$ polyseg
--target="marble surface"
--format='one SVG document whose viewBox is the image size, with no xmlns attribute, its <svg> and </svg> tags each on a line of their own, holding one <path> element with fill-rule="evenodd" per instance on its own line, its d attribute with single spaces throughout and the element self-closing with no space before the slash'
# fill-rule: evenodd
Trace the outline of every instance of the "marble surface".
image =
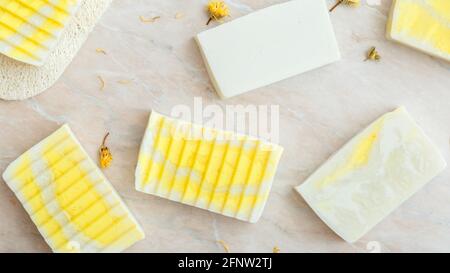
<svg viewBox="0 0 450 273">
<path fill-rule="evenodd" d="M 109 145 L 115 156 L 113 166 L 104 172 L 145 229 L 148 238 L 130 248 L 128 252 L 222 252 L 223 248 L 216 240 L 224 240 L 233 252 L 271 252 L 276 245 L 284 252 L 365 252 L 379 248 L 383 252 L 450 251 L 450 172 L 448 168 L 354 245 L 346 243 L 331 231 L 292 189 L 297 186 L 346 141 L 380 115 L 400 105 L 405 106 L 450 162 L 450 64 L 384 39 L 385 25 L 391 1 L 385 0 L 378 6 L 369 6 L 365 0 L 360 8 L 338 7 L 331 16 L 342 56 L 339 62 L 232 99 L 220 100 L 213 90 L 193 37 L 197 33 L 215 25 L 205 26 L 204 0 L 116 0 L 58 83 L 38 97 L 19 102 L 0 101 L 0 171 L 27 149 L 65 123 L 69 124 L 90 155 L 95 159 L 101 139 L 107 130 L 112 134 Z M 134 172 L 139 146 L 151 108 L 169 114 L 173 106 L 181 104 L 192 105 L 195 97 L 201 97 L 204 103 L 223 105 L 232 104 L 280 104 L 280 143 L 285 150 L 265 211 L 258 224 L 250 224 L 138 192 L 134 188 Z M 46 252 L 50 250 L 15 197 L 4 183 L 0 183 L 0 252 Z M 228 0 L 233 18 L 282 1 L 277 0 Z M 379 63 L 363 62 L 365 52 L 375 44 L 383 58 Z M 147 17 L 162 16 L 152 24 L 139 21 L 140 15 Z M 98 75 L 105 79 L 107 87 L 101 92 Z M 95 48 L 103 48 L 107 54 L 97 53 Z M 119 80 L 132 80 L 127 84 L 120 84 Z M 174 18 L 177 13 L 182 14 L 182 18 Z"/>
</svg>

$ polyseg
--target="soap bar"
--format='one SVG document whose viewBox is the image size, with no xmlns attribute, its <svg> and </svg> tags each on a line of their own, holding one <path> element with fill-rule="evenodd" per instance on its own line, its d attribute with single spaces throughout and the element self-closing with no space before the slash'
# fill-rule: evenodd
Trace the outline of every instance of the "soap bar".
<svg viewBox="0 0 450 273">
<path fill-rule="evenodd" d="M 145 237 L 141 228 L 111 185 L 81 146 L 66 124 L 54 133 L 26 152 L 11 164 L 4 173 L 3 177 L 9 187 L 21 202 L 45 240 L 54 252 L 120 252 Z"/>
<path fill-rule="evenodd" d="M 205 127 L 164 116 L 152 111 L 141 147 L 136 172 L 135 186 L 138 191 L 154 195 L 239 219 L 244 221 L 255 222 L 260 218 L 271 188 L 279 160 L 283 150 L 280 146 L 252 137 Z"/>
<path fill-rule="evenodd" d="M 403 106 L 381 117 L 352 139 L 314 173 L 300 186 L 296 189 L 316 213 L 329 227 L 346 241 L 351 243 L 356 241 L 432 179 L 446 167 L 446 163 L 437 149 L 409 115 Z"/>
<path fill-rule="evenodd" d="M 56 45 L 61 33 L 79 6 L 81 0 L 35 0 L 31 1 L 23 0 L 0 0 L 0 53 L 22 62 L 38 66 L 42 65 L 49 54 Z"/>
<path fill-rule="evenodd" d="M 324 0 L 296 0 L 272 6 L 237 19 L 201 33 L 197 35 L 196 39 L 212 82 L 219 95 L 223 98 L 235 96 L 251 90 L 265 86 L 296 75 L 336 61 L 340 59 L 340 55 L 326 6 Z"/>
<path fill-rule="evenodd" d="M 450 61 L 450 1 L 446 0 L 394 0 L 392 6 L 390 15 L 387 26 L 387 37 L 390 39 L 448 61 Z"/>
</svg>

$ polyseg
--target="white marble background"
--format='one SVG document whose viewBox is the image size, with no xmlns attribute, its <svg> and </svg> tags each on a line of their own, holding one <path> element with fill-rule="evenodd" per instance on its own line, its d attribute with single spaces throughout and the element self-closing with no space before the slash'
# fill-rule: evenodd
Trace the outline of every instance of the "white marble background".
<svg viewBox="0 0 450 273">
<path fill-rule="evenodd" d="M 219 99 L 212 88 L 193 37 L 197 33 L 206 29 L 204 7 L 206 0 L 116 0 L 58 83 L 40 96 L 21 102 L 0 102 L 0 171 L 24 151 L 65 123 L 69 124 L 90 155 L 95 159 L 101 139 L 106 131 L 113 133 L 109 145 L 115 156 L 114 164 L 105 173 L 145 229 L 147 239 L 138 243 L 127 251 L 134 252 L 222 252 L 223 248 L 216 240 L 224 240 L 233 252 L 271 252 L 276 245 L 284 252 L 367 252 L 367 242 L 378 241 L 383 252 L 450 251 L 450 169 L 436 178 L 358 242 L 352 245 L 345 243 L 320 221 L 293 189 L 352 136 L 380 115 L 404 104 L 450 162 L 450 64 L 386 40 L 384 36 L 386 20 L 391 1 L 383 0 L 381 6 L 368 6 L 365 0 L 359 9 L 340 7 L 333 12 L 332 19 L 342 55 L 340 62 L 225 101 Z M 286 148 L 264 213 L 258 224 L 250 224 L 134 191 L 134 170 L 141 138 L 151 109 L 167 114 L 177 104 L 192 105 L 194 96 L 201 96 L 206 103 L 224 104 L 279 104 L 281 109 L 280 142 Z M 0 183 L 0 252 L 46 252 L 50 250 L 19 203 L 4 183 Z M 229 0 L 233 18 L 284 1 L 279 0 Z M 365 51 L 373 45 L 377 46 L 383 59 L 380 63 L 363 62 Z M 142 15 L 147 17 L 162 16 L 157 22 L 145 24 L 138 19 Z M 100 92 L 98 74 L 106 80 L 106 89 Z M 131 84 L 120 84 L 116 81 L 132 79 Z M 96 52 L 96 48 L 105 48 L 107 55 Z M 183 13 L 183 18 L 175 19 L 176 13 Z"/>
</svg>

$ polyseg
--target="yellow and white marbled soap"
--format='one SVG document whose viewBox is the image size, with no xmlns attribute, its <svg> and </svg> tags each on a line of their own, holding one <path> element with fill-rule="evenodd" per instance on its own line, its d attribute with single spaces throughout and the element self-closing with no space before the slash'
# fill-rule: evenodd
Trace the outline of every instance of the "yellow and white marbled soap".
<svg viewBox="0 0 450 273">
<path fill-rule="evenodd" d="M 56 45 L 61 33 L 79 6 L 81 0 L 0 0 L 0 53 L 22 62 L 34 65 L 42 65 L 47 57 Z"/>
<path fill-rule="evenodd" d="M 145 237 L 141 228 L 111 185 L 81 146 L 66 124 L 54 133 L 26 152 L 11 164 L 4 173 L 3 177 L 7 184 L 21 202 L 45 240 L 54 252 L 120 252 Z"/>
<path fill-rule="evenodd" d="M 345 240 L 349 242 L 356 241 L 438 174 L 446 167 L 446 163 L 437 149 L 409 115 L 405 109 L 402 107 L 381 117 L 351 140 L 296 189 L 321 219 L 334 231 Z"/>
<path fill-rule="evenodd" d="M 393 40 L 425 52 L 434 56 L 450 61 L 450 0 L 393 0 L 390 16 L 387 26 L 387 37 Z"/>
<path fill-rule="evenodd" d="M 255 222 L 260 218 L 270 191 L 280 157 L 283 150 L 280 146 L 248 136 L 212 129 L 170 118 L 159 114 L 153 111 L 141 146 L 136 172 L 136 189 L 140 191 L 201 208 L 245 221 Z"/>
</svg>

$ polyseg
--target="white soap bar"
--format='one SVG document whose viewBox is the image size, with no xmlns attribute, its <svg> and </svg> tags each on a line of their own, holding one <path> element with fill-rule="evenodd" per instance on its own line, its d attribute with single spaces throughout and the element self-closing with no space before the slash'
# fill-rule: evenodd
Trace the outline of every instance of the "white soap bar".
<svg viewBox="0 0 450 273">
<path fill-rule="evenodd" d="M 235 96 L 254 89 L 259 88 L 336 61 L 340 59 L 340 55 L 326 6 L 324 0 L 296 0 L 277 5 L 258 11 L 198 34 L 196 38 L 212 82 L 219 95 L 223 98 Z"/>
<path fill-rule="evenodd" d="M 296 189 L 321 219 L 334 231 L 345 240 L 349 242 L 356 241 L 432 179 L 446 167 L 446 163 L 437 149 L 423 132 L 402 107 L 381 117 L 352 139 L 323 165 L 300 186 Z"/>
</svg>

